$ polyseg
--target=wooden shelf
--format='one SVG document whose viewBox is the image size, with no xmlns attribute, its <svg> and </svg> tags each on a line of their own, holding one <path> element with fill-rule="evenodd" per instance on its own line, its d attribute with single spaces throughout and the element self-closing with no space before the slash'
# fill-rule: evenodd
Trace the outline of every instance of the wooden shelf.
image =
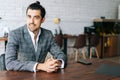
<svg viewBox="0 0 120 80">
<path fill-rule="evenodd" d="M 99 19 L 94 19 L 93 22 L 120 22 L 120 20 L 118 19 L 105 19 L 97 18 Z"/>
<path fill-rule="evenodd" d="M 0 37 L 0 41 L 7 41 L 9 39 L 6 37 Z"/>
</svg>

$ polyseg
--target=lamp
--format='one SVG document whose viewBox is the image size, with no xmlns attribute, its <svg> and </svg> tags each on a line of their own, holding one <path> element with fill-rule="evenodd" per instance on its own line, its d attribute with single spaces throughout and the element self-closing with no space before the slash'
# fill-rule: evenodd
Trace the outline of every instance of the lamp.
<svg viewBox="0 0 120 80">
<path fill-rule="evenodd" d="M 59 19 L 61 18 L 54 18 L 54 22 L 55 24 L 59 24 L 61 20 Z"/>
<path fill-rule="evenodd" d="M 62 35 L 62 31 L 59 24 L 60 24 L 61 19 L 59 18 L 54 18 L 53 22 L 58 25 L 59 35 Z M 55 29 L 55 33 L 57 36 L 58 32 L 57 29 Z"/>
</svg>

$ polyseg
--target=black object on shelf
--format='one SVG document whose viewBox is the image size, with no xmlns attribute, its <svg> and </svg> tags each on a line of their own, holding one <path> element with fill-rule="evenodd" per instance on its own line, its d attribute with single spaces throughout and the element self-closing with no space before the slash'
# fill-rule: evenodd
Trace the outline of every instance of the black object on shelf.
<svg viewBox="0 0 120 80">
<path fill-rule="evenodd" d="M 84 27 L 84 33 L 89 34 L 94 34 L 95 32 L 95 27 L 91 26 L 89 27 Z"/>
</svg>

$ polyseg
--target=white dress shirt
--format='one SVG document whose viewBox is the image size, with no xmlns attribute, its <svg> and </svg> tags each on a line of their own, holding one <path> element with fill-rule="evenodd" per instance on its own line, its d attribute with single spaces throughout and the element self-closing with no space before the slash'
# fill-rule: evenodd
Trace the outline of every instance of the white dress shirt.
<svg viewBox="0 0 120 80">
<path fill-rule="evenodd" d="M 29 33 L 31 37 L 35 50 L 36 53 L 37 51 L 37 49 L 39 37 L 41 33 L 41 29 L 40 29 L 36 39 L 36 43 L 35 44 L 34 37 L 35 36 L 33 32 L 30 31 L 28 27 L 27 28 Z M 64 64 L 65 64 L 63 60 L 61 58 L 60 60 L 62 61 L 61 68 L 64 68 Z M 33 68 L 33 71 L 36 72 L 36 68 L 38 63 L 36 63 Z"/>
</svg>

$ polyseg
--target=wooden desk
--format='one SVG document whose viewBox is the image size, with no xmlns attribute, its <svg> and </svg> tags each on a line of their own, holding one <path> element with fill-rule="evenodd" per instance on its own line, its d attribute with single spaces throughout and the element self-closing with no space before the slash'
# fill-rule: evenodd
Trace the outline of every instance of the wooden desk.
<svg viewBox="0 0 120 80">
<path fill-rule="evenodd" d="M 14 71 L 0 71 L 0 79 L 3 80 L 120 80 L 120 78 L 118 77 L 109 76 L 105 75 L 96 74 L 95 72 L 98 67 L 103 63 L 107 63 L 116 64 L 116 63 L 111 62 L 104 59 L 100 60 L 99 58 L 98 60 L 91 61 L 94 63 L 91 65 L 83 65 L 79 63 L 77 63 L 69 62 L 67 67 L 64 69 L 57 71 L 59 72 L 53 73 L 49 73 L 41 71 L 35 73 L 31 72 L 25 72 L 23 71 L 24 72 Z"/>
</svg>

